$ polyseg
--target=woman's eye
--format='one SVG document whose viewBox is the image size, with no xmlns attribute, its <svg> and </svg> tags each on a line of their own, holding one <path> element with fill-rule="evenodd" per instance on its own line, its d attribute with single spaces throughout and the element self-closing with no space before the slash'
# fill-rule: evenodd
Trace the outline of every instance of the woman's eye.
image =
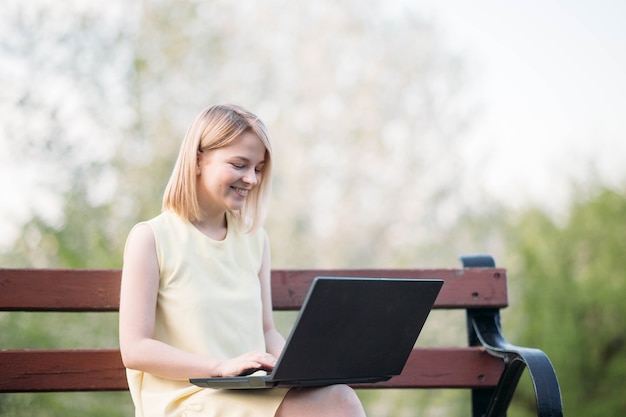
<svg viewBox="0 0 626 417">
<path fill-rule="evenodd" d="M 231 165 L 235 168 L 238 169 L 243 169 L 245 166 L 241 164 L 232 163 Z"/>
</svg>

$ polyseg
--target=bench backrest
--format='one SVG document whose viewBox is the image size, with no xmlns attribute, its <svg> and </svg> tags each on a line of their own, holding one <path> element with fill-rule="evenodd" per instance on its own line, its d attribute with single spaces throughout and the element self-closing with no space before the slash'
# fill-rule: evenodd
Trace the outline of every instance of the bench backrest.
<svg viewBox="0 0 626 417">
<path fill-rule="evenodd" d="M 476 310 L 505 308 L 508 304 L 506 270 L 499 268 L 463 268 L 459 269 L 374 269 L 272 270 L 273 309 L 278 310 L 299 310 L 314 276 L 430 278 L 444 279 L 444 284 L 434 308 Z M 73 391 L 121 390 L 127 389 L 125 374 L 118 349 L 47 350 L 0 350 L 0 392 Z M 116 312 L 119 306 L 120 270 L 7 269 L 0 269 L 0 311 L 99 312 Z M 496 386 L 504 366 L 502 361 L 487 354 L 481 347 L 442 347 L 438 348 L 415 348 L 402 374 L 374 387 L 405 388 L 490 388 Z"/>
</svg>

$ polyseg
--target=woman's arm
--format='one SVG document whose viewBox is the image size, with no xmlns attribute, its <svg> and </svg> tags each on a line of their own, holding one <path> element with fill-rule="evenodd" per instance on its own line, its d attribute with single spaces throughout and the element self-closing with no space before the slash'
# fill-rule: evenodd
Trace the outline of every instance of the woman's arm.
<svg viewBox="0 0 626 417">
<path fill-rule="evenodd" d="M 285 344 L 285 340 L 275 327 L 272 310 L 271 283 L 271 258 L 269 240 L 265 233 L 264 248 L 261 269 L 259 273 L 259 277 L 261 284 L 261 291 L 263 311 L 263 327 L 267 352 L 278 358 Z"/>
<path fill-rule="evenodd" d="M 120 347 L 123 362 L 126 367 L 143 371 L 168 379 L 183 380 L 194 377 L 225 376 L 237 375 L 251 369 L 272 369 L 273 359 L 263 352 L 251 352 L 236 358 L 225 360 L 189 353 L 154 339 L 155 314 L 159 281 L 159 273 L 153 232 L 149 226 L 143 224 L 134 228 L 129 236 L 124 257 L 124 266 L 122 272 L 119 321 Z"/>
</svg>

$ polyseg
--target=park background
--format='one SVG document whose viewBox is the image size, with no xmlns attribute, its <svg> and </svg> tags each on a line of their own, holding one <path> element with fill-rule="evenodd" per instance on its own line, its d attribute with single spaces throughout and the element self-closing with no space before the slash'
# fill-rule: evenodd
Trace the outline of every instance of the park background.
<svg viewBox="0 0 626 417">
<path fill-rule="evenodd" d="M 515 344 L 542 348 L 554 362 L 561 384 L 566 415 L 625 415 L 626 405 L 621 386 L 626 375 L 625 278 L 626 220 L 626 25 L 626 4 L 619 1 L 478 1 L 322 0 L 311 2 L 269 1 L 90 1 L 6 0 L 0 6 L 0 263 L 1 267 L 120 268 L 124 242 L 131 225 L 159 213 L 161 196 L 186 127 L 201 109 L 216 102 L 238 102 L 260 115 L 270 129 L 275 149 L 274 195 L 266 228 L 271 237 L 274 267 L 458 267 L 457 255 L 489 252 L 509 273 L 511 306 L 503 315 L 504 334 Z M 58 346 L 58 332 L 64 334 L 63 346 L 117 346 L 115 315 L 79 316 L 47 314 L 32 319 L 17 313 L 0 314 L 1 348 Z M 132 416 L 128 393 L 94 394 L 0 394 L 0 415 L 29 415 Z M 360 392 L 371 416 L 468 416 L 468 393 L 431 391 L 425 392 Z M 419 343 L 465 344 L 463 329 L 451 325 L 459 319 L 436 311 Z M 523 378 L 509 416 L 533 416 L 533 392 Z M 278 317 L 287 332 L 290 317 Z"/>
</svg>

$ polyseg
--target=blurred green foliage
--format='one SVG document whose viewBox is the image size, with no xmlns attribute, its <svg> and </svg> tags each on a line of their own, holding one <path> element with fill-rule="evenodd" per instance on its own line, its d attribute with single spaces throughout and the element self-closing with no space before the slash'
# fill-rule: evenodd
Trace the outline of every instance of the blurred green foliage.
<svg viewBox="0 0 626 417">
<path fill-rule="evenodd" d="M 626 415 L 626 400 L 623 394 L 623 382 L 626 378 L 626 328 L 623 323 L 626 311 L 626 193 L 599 186 L 586 196 L 580 195 L 571 205 L 567 218 L 562 221 L 555 221 L 539 209 L 527 209 L 508 233 L 510 262 L 505 266 L 509 268 L 513 306 L 507 313 L 508 327 L 514 329 L 516 343 L 541 348 L 551 357 L 560 381 L 566 415 L 608 416 Z M 534 407 L 534 395 L 527 384 L 522 384 L 515 407 L 527 411 L 519 416 L 530 416 Z"/>
</svg>

